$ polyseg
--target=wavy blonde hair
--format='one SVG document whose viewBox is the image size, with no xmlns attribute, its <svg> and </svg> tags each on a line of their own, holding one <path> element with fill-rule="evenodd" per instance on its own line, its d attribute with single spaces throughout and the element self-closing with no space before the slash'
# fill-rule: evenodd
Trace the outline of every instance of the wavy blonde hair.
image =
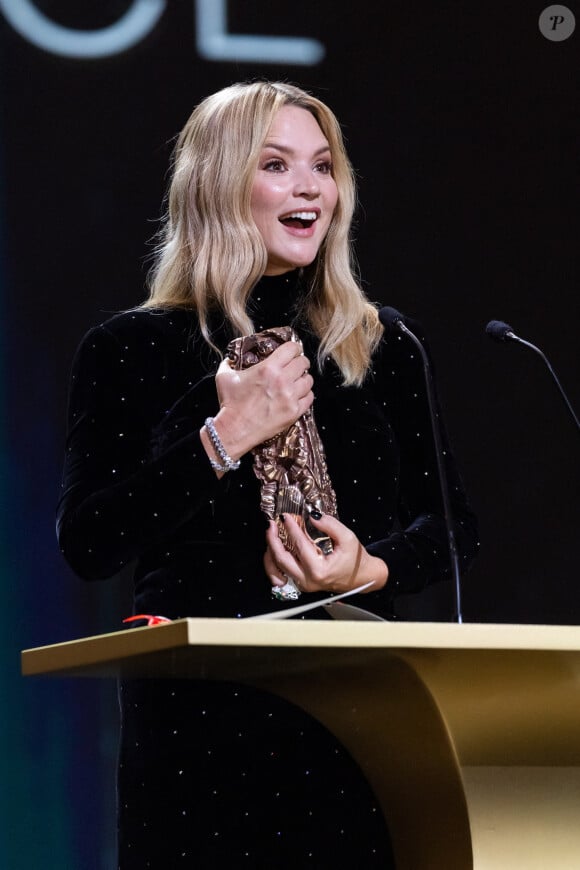
<svg viewBox="0 0 580 870">
<path fill-rule="evenodd" d="M 237 83 L 208 97 L 196 107 L 178 137 L 172 160 L 172 176 L 168 193 L 168 207 L 161 230 L 156 263 L 150 275 L 150 295 L 143 307 L 187 306 L 196 309 L 203 337 L 213 347 L 209 326 L 209 311 L 217 307 L 240 336 L 255 331 L 245 306 L 250 293 L 267 268 L 267 250 L 251 213 L 251 193 L 260 153 L 274 117 L 283 105 L 297 106 L 312 113 L 330 145 L 334 177 L 338 191 L 338 202 L 326 237 L 313 263 L 303 271 L 308 283 L 303 310 L 310 327 L 320 340 L 318 367 L 329 354 L 343 373 L 344 384 L 360 384 L 368 370 L 371 355 L 383 332 L 375 308 L 368 300 L 356 280 L 350 233 L 356 198 L 355 180 L 336 117 L 326 105 L 303 90 L 284 82 Z"/>
</svg>

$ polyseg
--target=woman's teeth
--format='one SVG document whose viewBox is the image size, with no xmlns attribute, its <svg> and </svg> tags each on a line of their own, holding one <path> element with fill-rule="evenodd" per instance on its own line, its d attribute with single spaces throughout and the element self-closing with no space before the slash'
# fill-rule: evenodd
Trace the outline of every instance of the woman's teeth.
<svg viewBox="0 0 580 870">
<path fill-rule="evenodd" d="M 280 218 L 280 221 L 291 226 L 297 226 L 311 225 L 317 218 L 317 213 L 312 211 L 296 211 L 284 216 L 285 217 Z"/>
</svg>

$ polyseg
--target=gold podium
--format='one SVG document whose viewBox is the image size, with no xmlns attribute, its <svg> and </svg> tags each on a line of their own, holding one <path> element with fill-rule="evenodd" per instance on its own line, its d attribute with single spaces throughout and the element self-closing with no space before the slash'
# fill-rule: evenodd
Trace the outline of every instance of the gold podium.
<svg viewBox="0 0 580 870">
<path fill-rule="evenodd" d="M 398 870 L 578 870 L 580 866 L 580 629 L 569 626 L 362 622 L 316 620 L 268 621 L 193 618 L 23 651 L 23 675 L 88 676 L 173 676 L 233 680 L 265 688 L 301 706 L 334 733 L 358 763 L 375 792 L 389 826 Z"/>
</svg>

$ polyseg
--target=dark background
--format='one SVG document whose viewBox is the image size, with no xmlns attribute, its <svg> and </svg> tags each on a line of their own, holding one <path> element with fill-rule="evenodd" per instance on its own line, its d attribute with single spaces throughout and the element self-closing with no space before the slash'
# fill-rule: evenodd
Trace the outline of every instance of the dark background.
<svg viewBox="0 0 580 870">
<path fill-rule="evenodd" d="M 545 39 L 537 26 L 543 3 L 394 2 L 295 1 L 290 5 L 224 0 L 230 33 L 311 37 L 323 43 L 326 55 L 316 66 L 206 60 L 198 43 L 201 0 L 168 0 L 155 28 L 132 48 L 100 59 L 69 58 L 35 46 L 9 23 L 8 0 L 0 3 L 0 376 L 2 478 L 0 560 L 3 605 L 0 811 L 5 822 L 0 849 L 10 868 L 112 868 L 116 723 L 114 686 L 90 681 L 21 681 L 19 649 L 120 628 L 129 607 L 126 577 L 89 586 L 73 576 L 59 554 L 54 535 L 54 514 L 62 458 L 68 374 L 76 344 L 92 325 L 141 301 L 174 138 L 201 97 L 232 82 L 256 77 L 283 78 L 305 87 L 327 102 L 340 118 L 361 189 L 355 244 L 365 288 L 372 297 L 422 321 L 429 336 L 448 426 L 481 527 L 482 552 L 463 587 L 464 621 L 577 624 L 580 605 L 574 542 L 578 540 L 578 433 L 541 359 L 519 345 L 496 345 L 483 333 L 488 319 L 502 319 L 546 353 L 578 414 L 580 406 L 578 351 L 578 32 L 560 43 Z M 114 25 L 138 0 L 108 0 L 79 4 L 70 0 L 36 0 L 35 7 L 54 23 L 87 31 Z M 401 614 L 411 620 L 448 620 L 453 612 L 452 587 L 444 585 L 401 603 Z"/>
</svg>

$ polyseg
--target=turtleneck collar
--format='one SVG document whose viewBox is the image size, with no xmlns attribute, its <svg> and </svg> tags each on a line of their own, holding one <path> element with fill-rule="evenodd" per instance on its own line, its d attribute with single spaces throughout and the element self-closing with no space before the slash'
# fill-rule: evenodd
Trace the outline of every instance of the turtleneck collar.
<svg viewBox="0 0 580 870">
<path fill-rule="evenodd" d="M 298 269 L 281 275 L 269 276 L 263 276 L 257 283 L 253 289 L 248 302 L 248 312 L 254 323 L 256 331 L 286 325 L 290 325 L 296 320 L 300 300 L 303 294 L 302 271 Z"/>
</svg>

